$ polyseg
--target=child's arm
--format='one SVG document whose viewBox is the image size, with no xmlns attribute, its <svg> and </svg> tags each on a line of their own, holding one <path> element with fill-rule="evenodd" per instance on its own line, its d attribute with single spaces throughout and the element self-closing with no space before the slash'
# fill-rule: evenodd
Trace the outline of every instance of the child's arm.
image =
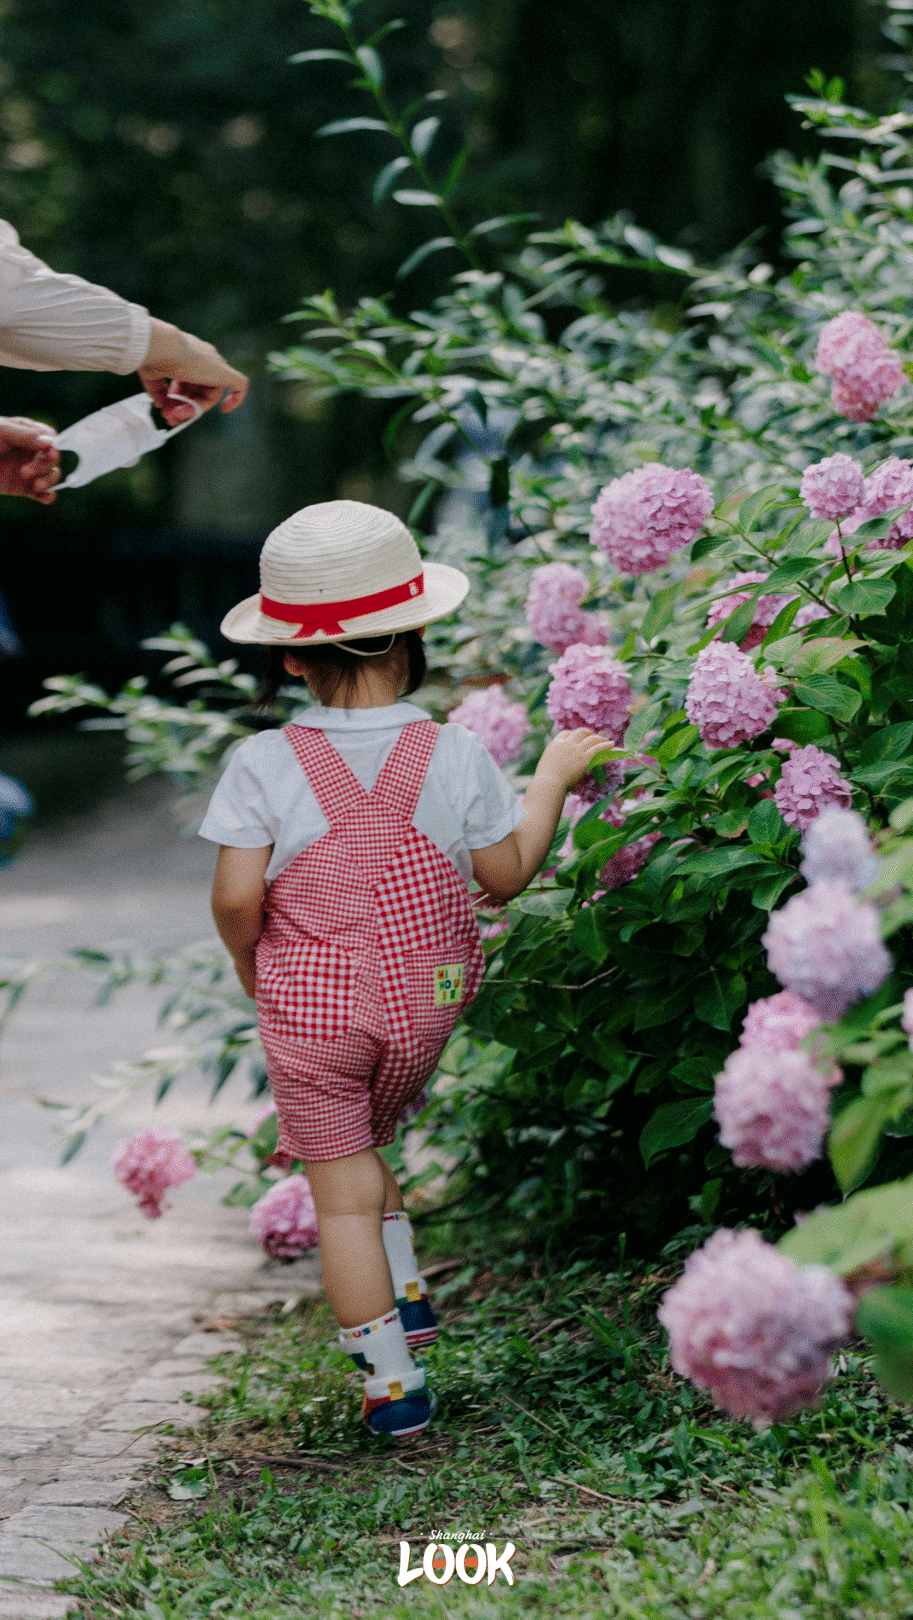
<svg viewBox="0 0 913 1620">
<path fill-rule="evenodd" d="M 591 767 L 599 751 L 606 748 L 606 739 L 583 728 L 558 734 L 544 750 L 531 783 L 524 796 L 525 819 L 503 840 L 486 848 L 471 851 L 474 878 L 495 901 L 506 902 L 522 891 L 541 867 L 551 846 L 567 793 L 578 783 Z"/>
<path fill-rule="evenodd" d="M 263 929 L 264 876 L 272 853 L 272 846 L 248 849 L 222 845 L 218 856 L 211 896 L 212 913 L 220 936 L 233 958 L 238 977 L 245 991 L 252 999 L 255 995 L 255 948 Z"/>
</svg>

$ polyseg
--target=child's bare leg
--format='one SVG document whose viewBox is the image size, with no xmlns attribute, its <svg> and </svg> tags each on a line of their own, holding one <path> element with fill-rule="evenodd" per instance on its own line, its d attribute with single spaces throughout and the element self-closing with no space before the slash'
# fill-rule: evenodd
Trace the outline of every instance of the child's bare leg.
<svg viewBox="0 0 913 1620">
<path fill-rule="evenodd" d="M 305 1163 L 305 1169 L 317 1209 L 322 1270 L 330 1305 L 341 1327 L 355 1327 L 393 1311 L 395 1300 L 382 1234 L 382 1219 L 389 1191 L 382 1161 L 374 1149 L 367 1149 L 335 1160 Z M 391 1173 L 387 1171 L 390 1181 L 397 1187 Z"/>
<path fill-rule="evenodd" d="M 389 1166 L 383 1156 L 378 1150 L 374 1149 L 382 1170 L 385 1182 L 385 1197 L 383 1213 L 387 1214 L 404 1211 L 404 1205 L 401 1190 Z"/>
</svg>

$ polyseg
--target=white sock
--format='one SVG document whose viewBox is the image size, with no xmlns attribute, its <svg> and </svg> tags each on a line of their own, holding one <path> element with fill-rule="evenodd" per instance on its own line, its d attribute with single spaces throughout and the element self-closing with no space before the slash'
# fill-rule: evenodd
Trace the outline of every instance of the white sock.
<svg viewBox="0 0 913 1620">
<path fill-rule="evenodd" d="M 340 1329 L 339 1340 L 341 1347 L 350 1355 L 357 1358 L 373 1371 L 372 1375 L 381 1378 L 401 1378 L 416 1371 L 406 1340 L 398 1309 L 394 1308 L 392 1312 L 382 1317 L 358 1326 Z"/>
<path fill-rule="evenodd" d="M 374 1322 L 363 1322 L 360 1327 L 339 1328 L 339 1342 L 365 1374 L 365 1394 L 371 1401 L 402 1400 L 404 1395 L 425 1394 L 425 1369 L 416 1366 L 410 1354 L 398 1309 L 393 1309 L 388 1316 L 378 1316 Z"/>
<path fill-rule="evenodd" d="M 382 1232 L 384 1247 L 391 1274 L 395 1298 L 412 1302 L 427 1294 L 427 1284 L 419 1274 L 410 1219 L 405 1212 L 395 1212 L 383 1215 Z"/>
</svg>

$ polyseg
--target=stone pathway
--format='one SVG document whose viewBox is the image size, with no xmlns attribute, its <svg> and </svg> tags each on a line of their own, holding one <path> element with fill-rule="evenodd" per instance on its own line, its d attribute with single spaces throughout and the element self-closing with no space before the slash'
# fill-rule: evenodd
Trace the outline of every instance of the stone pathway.
<svg viewBox="0 0 913 1620">
<path fill-rule="evenodd" d="M 213 1385 L 207 1358 L 240 1347 L 228 1324 L 266 1302 L 318 1291 L 318 1268 L 313 1256 L 285 1268 L 266 1261 L 247 1233 L 247 1214 L 217 1201 L 232 1179 L 199 1176 L 173 1193 L 173 1206 L 160 1221 L 144 1221 L 107 1167 L 114 1142 L 150 1124 L 208 1131 L 224 1120 L 252 1121 L 258 1108 L 239 1079 L 209 1108 L 204 1081 L 186 1082 L 156 1110 L 149 1096 L 138 1097 L 95 1132 L 75 1160 L 61 1168 L 53 1114 L 35 1100 L 81 1101 L 94 1094 L 91 1076 L 162 1041 L 156 993 L 133 985 L 102 1010 L 92 1005 L 92 986 L 76 973 L 38 980 L 0 1041 L 0 1564 L 0 1620 L 52 1620 L 73 1612 L 73 1600 L 51 1590 L 53 1582 L 73 1572 L 67 1556 L 89 1559 L 97 1543 L 126 1522 L 123 1501 L 161 1446 L 159 1425 L 191 1426 L 204 1414 L 181 1397 L 200 1394 Z M 103 803 L 93 817 L 38 831 L 17 861 L 0 873 L 0 937 L 4 954 L 51 956 L 77 945 L 100 945 L 129 937 L 146 945 L 184 944 L 212 935 L 207 898 L 213 855 L 199 840 L 183 840 L 168 815 L 168 793 L 148 783 Z"/>
</svg>

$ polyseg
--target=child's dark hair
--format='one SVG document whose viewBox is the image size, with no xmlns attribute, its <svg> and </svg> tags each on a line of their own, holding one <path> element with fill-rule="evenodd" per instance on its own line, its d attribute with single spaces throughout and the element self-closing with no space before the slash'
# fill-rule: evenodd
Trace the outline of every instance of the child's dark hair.
<svg viewBox="0 0 913 1620">
<path fill-rule="evenodd" d="M 303 647 L 283 646 L 270 648 L 268 669 L 259 689 L 256 706 L 261 711 L 273 709 L 280 690 L 289 679 L 283 663 L 286 653 L 291 652 L 302 666 L 302 677 L 319 702 L 328 705 L 341 689 L 346 700 L 357 690 L 358 677 L 367 660 L 381 662 L 402 658 L 404 662 L 404 695 L 411 695 L 420 687 L 427 672 L 427 660 L 423 640 L 416 629 L 395 633 L 392 642 L 389 635 L 353 639 L 347 643 L 328 643 Z"/>
</svg>

